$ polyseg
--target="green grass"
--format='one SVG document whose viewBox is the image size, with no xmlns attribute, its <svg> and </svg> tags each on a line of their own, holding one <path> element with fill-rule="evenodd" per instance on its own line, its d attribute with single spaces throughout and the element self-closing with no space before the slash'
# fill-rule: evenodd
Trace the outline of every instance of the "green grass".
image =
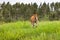
<svg viewBox="0 0 60 40">
<path fill-rule="evenodd" d="M 0 25 L 0 40 L 60 40 L 60 21 L 45 21 L 39 22 L 38 27 L 34 28 L 31 26 L 30 22 L 27 21 L 23 22 L 19 21 L 17 22 L 11 23 L 7 23 Z"/>
</svg>

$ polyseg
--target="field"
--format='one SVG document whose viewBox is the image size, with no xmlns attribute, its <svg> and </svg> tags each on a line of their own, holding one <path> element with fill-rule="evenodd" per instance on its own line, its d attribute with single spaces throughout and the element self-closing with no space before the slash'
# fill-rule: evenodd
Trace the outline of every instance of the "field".
<svg viewBox="0 0 60 40">
<path fill-rule="evenodd" d="M 22 21 L 24 22 L 19 21 L 17 22 L 15 22 L 11 23 L 13 22 L 9 23 L 5 23 L 0 25 L 0 40 L 60 40 L 60 21 L 45 21 L 39 22 L 38 27 L 33 28 L 30 23 L 31 22 L 25 21 L 26 22 Z"/>
</svg>

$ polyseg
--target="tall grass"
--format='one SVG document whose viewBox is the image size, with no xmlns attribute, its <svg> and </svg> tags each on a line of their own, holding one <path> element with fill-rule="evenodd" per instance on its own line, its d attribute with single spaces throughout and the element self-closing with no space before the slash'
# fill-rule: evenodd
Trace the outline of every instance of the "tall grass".
<svg viewBox="0 0 60 40">
<path fill-rule="evenodd" d="M 46 22 L 42 21 L 44 22 L 39 22 L 38 26 L 34 28 L 31 26 L 30 22 L 27 21 L 23 22 L 20 21 L 12 23 L 7 23 L 0 25 L 0 40 L 60 40 L 60 21 L 44 21 Z"/>
</svg>

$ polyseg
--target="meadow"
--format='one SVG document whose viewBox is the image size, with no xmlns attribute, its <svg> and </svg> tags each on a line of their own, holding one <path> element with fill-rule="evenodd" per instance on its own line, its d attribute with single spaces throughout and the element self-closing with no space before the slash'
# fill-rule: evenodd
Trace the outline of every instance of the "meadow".
<svg viewBox="0 0 60 40">
<path fill-rule="evenodd" d="M 60 21 L 42 21 L 38 23 L 38 26 L 33 28 L 29 21 L 24 21 L 26 22 L 22 21 L 16 21 L 18 22 L 5 23 L 0 25 L 0 40 L 60 40 Z"/>
</svg>

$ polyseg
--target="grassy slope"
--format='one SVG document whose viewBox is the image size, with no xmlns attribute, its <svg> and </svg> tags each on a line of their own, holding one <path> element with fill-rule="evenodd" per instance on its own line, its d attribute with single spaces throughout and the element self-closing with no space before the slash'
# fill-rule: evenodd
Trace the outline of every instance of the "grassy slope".
<svg viewBox="0 0 60 40">
<path fill-rule="evenodd" d="M 60 40 L 60 21 L 52 21 L 54 22 L 50 21 L 52 22 L 46 21 L 47 22 L 42 21 L 44 22 L 39 22 L 39 24 L 37 28 L 32 28 L 31 24 L 28 22 L 19 22 L 11 23 L 7 23 L 0 25 L 0 40 Z"/>
</svg>

